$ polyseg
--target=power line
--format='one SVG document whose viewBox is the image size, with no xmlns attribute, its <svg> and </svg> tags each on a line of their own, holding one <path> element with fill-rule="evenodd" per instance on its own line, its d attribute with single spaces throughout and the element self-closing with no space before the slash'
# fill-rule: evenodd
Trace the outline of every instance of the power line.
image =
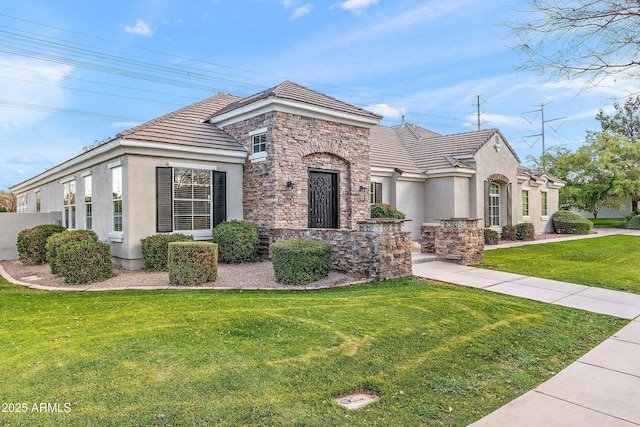
<svg viewBox="0 0 640 427">
<path fill-rule="evenodd" d="M 545 125 L 550 122 L 564 119 L 567 117 L 563 117 L 545 120 L 544 115 L 544 106 L 549 104 L 540 103 L 540 109 L 529 111 L 522 114 L 524 119 L 524 114 L 537 113 L 539 112 L 541 115 L 541 133 L 532 135 L 523 136 L 522 138 L 526 145 L 525 138 L 534 137 L 541 137 L 542 145 L 542 154 L 541 159 L 543 172 L 546 172 L 546 162 L 545 131 Z M 530 123 L 534 122 L 531 121 L 525 118 Z M 555 128 L 554 131 L 558 131 Z"/>
<path fill-rule="evenodd" d="M 141 122 L 145 121 L 143 119 L 124 116 L 115 115 L 71 109 L 67 109 L 56 107 L 40 105 L 0 99 L 0 106 L 5 106 L 5 107 L 53 113 L 75 116 L 92 118 L 104 120 L 117 121 Z"/>
</svg>

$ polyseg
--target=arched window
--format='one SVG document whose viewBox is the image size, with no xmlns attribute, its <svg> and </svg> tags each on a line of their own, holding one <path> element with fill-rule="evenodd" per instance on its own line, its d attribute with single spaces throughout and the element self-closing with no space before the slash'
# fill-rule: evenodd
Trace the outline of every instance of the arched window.
<svg viewBox="0 0 640 427">
<path fill-rule="evenodd" d="M 498 184 L 492 182 L 489 189 L 490 223 L 491 227 L 500 227 L 500 188 Z"/>
</svg>

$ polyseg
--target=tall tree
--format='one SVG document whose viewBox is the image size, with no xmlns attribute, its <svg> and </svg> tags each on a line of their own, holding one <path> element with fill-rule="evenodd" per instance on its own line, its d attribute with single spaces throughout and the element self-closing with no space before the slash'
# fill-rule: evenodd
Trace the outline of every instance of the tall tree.
<svg viewBox="0 0 640 427">
<path fill-rule="evenodd" d="M 2 191 L 0 191 L 0 205 L 4 208 L 6 212 L 16 212 L 17 208 L 17 203 L 15 194 Z"/>
<path fill-rule="evenodd" d="M 511 28 L 515 41 L 515 49 L 526 55 L 521 68 L 535 71 L 547 75 L 553 75 L 564 78 L 585 77 L 590 83 L 595 84 L 608 76 L 617 75 L 625 75 L 632 78 L 640 78 L 640 2 L 625 0 L 527 0 L 528 8 L 523 11 L 527 19 L 522 21 L 506 23 Z"/>
</svg>

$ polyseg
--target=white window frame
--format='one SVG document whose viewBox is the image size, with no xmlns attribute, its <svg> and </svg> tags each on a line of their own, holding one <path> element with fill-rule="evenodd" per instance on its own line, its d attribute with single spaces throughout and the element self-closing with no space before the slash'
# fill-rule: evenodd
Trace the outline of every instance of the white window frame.
<svg viewBox="0 0 640 427">
<path fill-rule="evenodd" d="M 34 191 L 35 195 L 35 209 L 36 213 L 41 213 L 41 191 L 42 190 L 38 189 Z"/>
<path fill-rule="evenodd" d="M 522 192 L 522 214 L 524 218 L 530 218 L 530 191 L 527 189 L 523 189 Z"/>
<path fill-rule="evenodd" d="M 542 219 L 548 219 L 548 192 L 546 191 L 541 191 L 540 206 L 540 211 Z"/>
<path fill-rule="evenodd" d="M 124 239 L 124 205 L 123 201 L 124 197 L 124 177 L 122 161 L 118 161 L 108 164 L 108 167 L 111 171 L 111 189 L 112 223 L 111 225 L 112 231 L 108 233 L 109 240 L 112 242 L 121 243 Z M 116 174 L 119 174 L 120 189 L 116 188 Z M 116 197 L 118 189 L 120 191 L 119 196 L 121 197 Z"/>
<path fill-rule="evenodd" d="M 500 211 L 501 207 L 500 199 L 501 193 L 500 187 L 497 183 L 491 182 L 489 186 L 489 201 L 490 223 L 490 227 L 500 227 L 501 213 Z M 492 191 L 495 189 L 497 190 L 497 195 Z"/>
<path fill-rule="evenodd" d="M 93 204 L 92 195 L 93 191 L 92 176 L 91 174 L 83 174 L 84 192 L 85 216 L 85 229 L 89 230 L 93 230 Z M 89 197 L 89 201 L 87 201 L 87 196 Z"/>
<path fill-rule="evenodd" d="M 75 178 L 64 181 L 62 184 L 63 186 L 63 215 L 64 225 L 66 228 L 71 230 L 76 229 L 77 224 L 76 220 L 77 208 L 77 187 Z"/>
<path fill-rule="evenodd" d="M 173 231 L 187 234 L 191 234 L 195 237 L 202 235 L 209 235 L 210 237 L 213 221 L 213 183 L 212 172 L 213 168 L 185 165 L 181 167 L 173 167 L 172 174 L 172 203 L 173 225 Z M 189 198 L 176 196 L 176 173 L 182 171 L 190 171 L 191 179 L 191 197 Z M 196 186 L 193 180 L 194 172 L 206 172 L 208 176 L 208 184 L 209 190 L 206 198 L 197 198 L 194 191 Z M 194 211 L 194 204 L 203 202 L 207 201 L 208 213 L 208 221 L 205 227 L 198 228 L 192 227 L 196 222 L 196 217 L 206 217 L 206 215 L 197 215 Z M 184 205 L 191 202 L 191 211 L 189 215 L 179 212 L 177 207 L 180 203 Z M 191 229 L 180 228 L 178 220 L 190 217 L 192 226 Z"/>
<path fill-rule="evenodd" d="M 257 129 L 248 133 L 251 138 L 251 146 L 249 158 L 249 161 L 253 163 L 258 162 L 264 161 L 267 157 L 266 148 L 266 136 L 268 128 L 264 127 L 266 128 Z M 263 139 L 263 141 L 258 141 L 256 144 L 256 138 Z M 258 147 L 258 151 L 256 151 L 256 146 Z"/>
<path fill-rule="evenodd" d="M 22 193 L 17 195 L 16 200 L 17 208 L 17 212 L 28 212 L 28 193 Z"/>
</svg>

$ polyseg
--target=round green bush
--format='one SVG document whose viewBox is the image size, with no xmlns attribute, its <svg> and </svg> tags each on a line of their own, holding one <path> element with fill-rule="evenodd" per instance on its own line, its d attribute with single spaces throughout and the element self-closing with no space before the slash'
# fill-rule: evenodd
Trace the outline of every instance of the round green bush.
<svg viewBox="0 0 640 427">
<path fill-rule="evenodd" d="M 46 249 L 46 261 L 49 265 L 53 274 L 59 274 L 59 268 L 56 263 L 57 252 L 59 247 L 69 242 L 87 240 L 98 240 L 97 234 L 91 230 L 65 230 L 65 231 L 51 235 L 47 240 Z"/>
<path fill-rule="evenodd" d="M 243 221 L 233 220 L 219 224 L 213 229 L 212 236 L 212 242 L 218 244 L 218 258 L 220 262 L 227 263 L 231 263 L 254 262 L 259 260 L 258 253 L 258 244 L 259 240 L 256 228 L 253 224 Z"/>
<path fill-rule="evenodd" d="M 503 240 L 507 240 L 512 241 L 516 240 L 516 230 L 515 226 L 511 225 L 506 225 L 502 227 L 501 234 L 501 239 Z"/>
<path fill-rule="evenodd" d="M 83 240 L 81 241 L 72 241 L 60 246 L 57 250 L 56 263 L 59 269 L 60 273 L 65 279 L 65 283 L 78 284 L 82 284 L 103 281 L 114 276 L 111 260 L 110 246 L 106 243 L 95 240 Z"/>
<path fill-rule="evenodd" d="M 276 280 L 281 283 L 299 285 L 313 282 L 329 275 L 331 268 L 331 256 L 332 248 L 330 244 L 317 241 L 293 239 L 274 242 L 270 247 L 270 251 Z"/>
<path fill-rule="evenodd" d="M 638 215 L 640 215 L 640 209 L 635 209 L 635 210 L 630 212 L 624 216 L 624 220 L 625 224 L 629 223 L 629 221 L 633 218 Z"/>
<path fill-rule="evenodd" d="M 193 237 L 179 233 L 175 233 L 173 234 L 157 234 L 141 239 L 141 250 L 144 264 L 143 269 L 146 271 L 167 271 L 168 267 L 168 246 L 170 242 L 178 242 L 193 241 Z"/>
<path fill-rule="evenodd" d="M 214 282 L 217 278 L 218 256 L 218 245 L 210 242 L 170 242 L 168 252 L 168 259 L 169 281 L 170 285 L 179 286 L 187 286 L 203 283 Z"/>
<path fill-rule="evenodd" d="M 371 218 L 384 218 L 401 219 L 405 219 L 405 214 L 390 205 L 381 203 L 371 205 L 371 215 L 370 213 Z"/>
<path fill-rule="evenodd" d="M 484 243 L 487 245 L 495 245 L 499 243 L 499 234 L 497 231 L 490 229 L 484 229 Z"/>
<path fill-rule="evenodd" d="M 577 234 L 590 234 L 593 224 L 592 222 L 588 220 L 578 213 L 566 210 L 560 210 L 553 215 L 552 221 L 556 233 Z"/>
<path fill-rule="evenodd" d="M 628 229 L 640 230 L 640 215 L 636 215 L 628 221 L 627 226 Z"/>
<path fill-rule="evenodd" d="M 45 263 L 46 259 L 46 246 L 47 240 L 51 235 L 65 231 L 65 227 L 60 225 L 48 224 L 42 224 L 31 228 L 20 231 L 18 235 L 16 244 L 19 257 L 19 260 L 25 264 L 30 264 L 35 265 Z"/>
</svg>

